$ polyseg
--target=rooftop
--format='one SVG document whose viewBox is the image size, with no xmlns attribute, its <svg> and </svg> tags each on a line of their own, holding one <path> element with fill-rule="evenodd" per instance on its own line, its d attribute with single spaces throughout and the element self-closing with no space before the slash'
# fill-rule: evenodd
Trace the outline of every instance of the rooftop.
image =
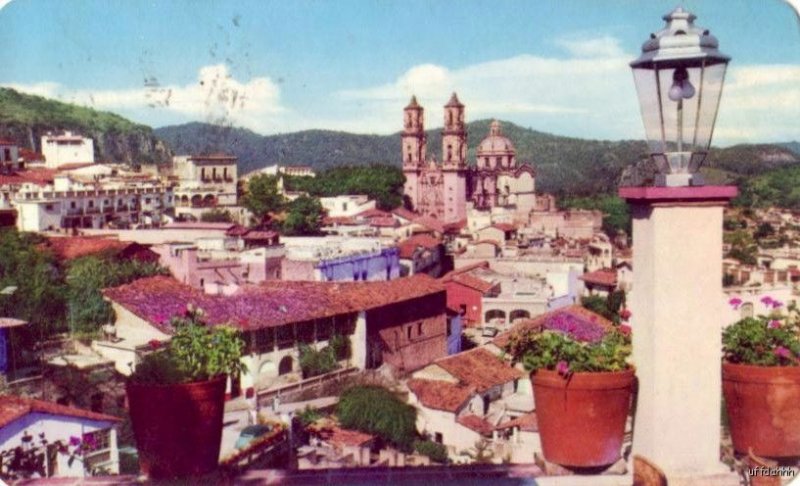
<svg viewBox="0 0 800 486">
<path fill-rule="evenodd" d="M 502 349 L 508 343 L 512 335 L 531 331 L 538 332 L 548 328 L 549 323 L 554 322 L 566 317 L 585 325 L 598 328 L 604 331 L 613 328 L 614 324 L 610 321 L 602 316 L 582 307 L 576 304 L 571 306 L 565 307 L 548 312 L 531 319 L 520 320 L 508 331 L 500 334 L 491 342 Z"/>
<path fill-rule="evenodd" d="M 156 276 L 137 280 L 129 284 L 104 290 L 105 296 L 151 324 L 165 332 L 170 332 L 169 323 L 170 317 L 184 314 L 188 304 L 203 309 L 207 323 L 214 325 L 230 324 L 244 330 L 251 330 L 372 309 L 445 291 L 439 282 L 426 275 L 415 276 L 387 281 L 363 282 L 268 281 L 258 285 L 244 285 L 233 295 L 209 295 L 167 276 Z"/>
<path fill-rule="evenodd" d="M 460 353 L 433 362 L 442 368 L 465 385 L 472 386 L 479 392 L 483 392 L 494 386 L 504 384 L 522 377 L 523 372 L 513 367 L 507 362 L 483 348 L 478 348 Z"/>
<path fill-rule="evenodd" d="M 414 253 L 419 246 L 426 249 L 434 249 L 441 244 L 440 240 L 427 234 L 416 234 L 398 243 L 400 257 L 405 259 L 412 258 Z"/>
<path fill-rule="evenodd" d="M 473 387 L 461 384 L 455 384 L 441 380 L 434 380 L 413 378 L 406 382 L 411 392 L 415 394 L 422 405 L 429 408 L 455 413 L 460 409 L 462 405 L 474 395 L 475 391 Z"/>
<path fill-rule="evenodd" d="M 32 413 L 40 413 L 44 414 L 66 416 L 98 421 L 117 422 L 121 420 L 117 417 L 68 406 L 46 401 L 24 398 L 13 395 L 0 395 L 0 427 L 4 427 L 14 421 Z"/>
<path fill-rule="evenodd" d="M 605 268 L 586 273 L 578 278 L 590 284 L 612 287 L 617 286 L 617 274 L 616 270 Z"/>
</svg>

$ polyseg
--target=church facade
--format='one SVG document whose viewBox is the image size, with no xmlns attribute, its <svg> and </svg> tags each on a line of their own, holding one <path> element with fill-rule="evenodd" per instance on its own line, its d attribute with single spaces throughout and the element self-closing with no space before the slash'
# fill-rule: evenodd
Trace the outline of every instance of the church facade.
<svg viewBox="0 0 800 486">
<path fill-rule="evenodd" d="M 517 164 L 515 148 L 509 139 L 502 135 L 500 124 L 495 120 L 491 125 L 490 132 L 477 148 L 475 165 L 467 165 L 467 136 L 465 124 L 465 107 L 454 93 L 444 108 L 444 128 L 442 134 L 442 160 L 438 163 L 435 157 L 428 158 L 424 125 L 424 110 L 414 96 L 404 110 L 404 128 L 402 134 L 403 171 L 406 178 L 405 193 L 414 210 L 421 215 L 435 218 L 447 223 L 461 222 L 467 218 L 469 203 L 473 209 L 490 211 L 495 208 L 504 208 L 526 217 L 535 206 L 535 172 L 529 164 Z"/>
</svg>

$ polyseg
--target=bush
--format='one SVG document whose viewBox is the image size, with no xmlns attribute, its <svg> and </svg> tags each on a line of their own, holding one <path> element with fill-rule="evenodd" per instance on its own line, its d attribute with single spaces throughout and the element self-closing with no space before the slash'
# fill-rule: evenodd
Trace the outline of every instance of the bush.
<svg viewBox="0 0 800 486">
<path fill-rule="evenodd" d="M 307 405 L 306 408 L 301 411 L 296 416 L 303 426 L 307 426 L 319 419 L 323 417 L 322 412 L 315 408 Z"/>
<path fill-rule="evenodd" d="M 439 463 L 446 464 L 449 460 L 447 451 L 444 445 L 428 440 L 421 441 L 421 440 L 414 441 L 414 450 L 419 454 L 427 456 L 433 461 Z"/>
<path fill-rule="evenodd" d="M 416 436 L 416 409 L 399 398 L 392 392 L 384 387 L 371 385 L 353 386 L 343 392 L 337 405 L 337 415 L 341 424 L 345 428 L 354 429 L 377 435 L 387 442 L 401 450 L 408 452 L 412 450 Z"/>
<path fill-rule="evenodd" d="M 350 339 L 346 336 L 334 334 L 329 341 L 329 347 L 331 347 L 335 356 L 337 360 L 345 360 L 350 358 L 352 353 L 351 348 L 351 344 Z"/>
<path fill-rule="evenodd" d="M 338 365 L 334 349 L 329 346 L 324 347 L 320 350 L 316 350 L 307 344 L 303 343 L 299 345 L 299 362 L 304 378 L 308 378 L 328 373 L 338 368 Z"/>
</svg>

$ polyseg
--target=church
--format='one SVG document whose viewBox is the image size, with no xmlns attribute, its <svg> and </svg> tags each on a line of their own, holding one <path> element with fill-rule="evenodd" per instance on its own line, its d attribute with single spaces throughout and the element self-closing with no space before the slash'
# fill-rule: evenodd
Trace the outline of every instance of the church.
<svg viewBox="0 0 800 486">
<path fill-rule="evenodd" d="M 424 123 L 424 108 L 418 104 L 415 96 L 404 110 L 404 128 L 402 134 L 403 171 L 406 178 L 405 193 L 414 210 L 421 215 L 438 219 L 446 223 L 465 221 L 469 210 L 490 211 L 496 208 L 502 208 L 526 219 L 535 206 L 535 175 L 533 167 L 528 164 L 517 164 L 515 147 L 508 138 L 503 136 L 499 121 L 492 122 L 490 132 L 477 148 L 475 165 L 467 165 L 467 136 L 465 124 L 465 108 L 454 92 L 444 109 L 444 126 L 442 134 L 442 162 L 437 162 L 436 158 L 427 156 Z"/>
</svg>

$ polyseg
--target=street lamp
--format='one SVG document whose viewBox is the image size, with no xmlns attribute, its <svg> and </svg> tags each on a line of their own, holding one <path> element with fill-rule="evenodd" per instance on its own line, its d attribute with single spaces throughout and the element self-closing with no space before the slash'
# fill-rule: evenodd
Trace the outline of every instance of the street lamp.
<svg viewBox="0 0 800 486">
<path fill-rule="evenodd" d="M 694 25 L 695 15 L 679 7 L 663 17 L 666 22 L 665 28 L 655 33 L 643 44 L 641 57 L 630 63 L 633 72 L 651 156 L 657 166 L 656 186 L 678 186 L 703 185 L 702 177 L 697 172 L 706 157 L 712 136 L 727 65 L 730 58 L 719 51 L 717 39 L 707 30 Z"/>
</svg>

